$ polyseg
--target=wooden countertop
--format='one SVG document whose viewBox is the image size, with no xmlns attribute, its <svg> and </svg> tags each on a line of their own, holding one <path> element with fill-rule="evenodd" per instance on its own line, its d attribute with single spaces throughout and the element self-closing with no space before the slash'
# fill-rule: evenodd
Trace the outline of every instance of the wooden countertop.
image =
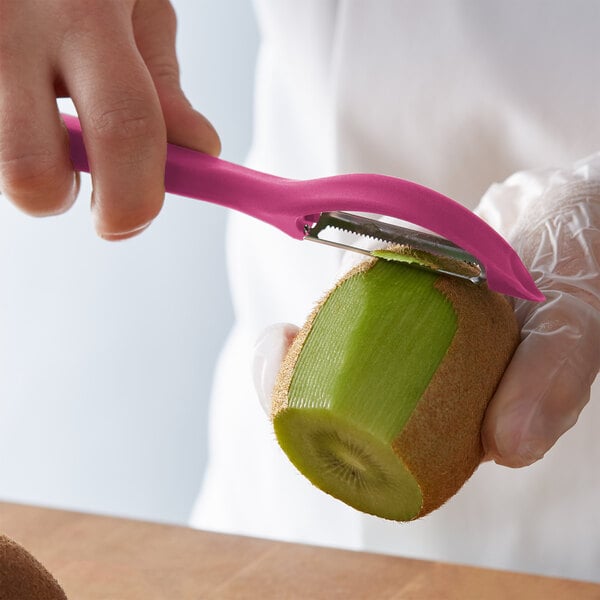
<svg viewBox="0 0 600 600">
<path fill-rule="evenodd" d="M 23 545 L 50 570 L 62 585 L 70 600 L 104 600 L 297 599 L 301 600 L 336 599 L 394 600 L 407 599 L 489 600 L 526 599 L 576 600 L 600 599 L 600 585 L 588 583 L 371 554 L 336 550 L 211 533 L 181 527 L 4 503 L 0 503 L 0 531 Z"/>
</svg>

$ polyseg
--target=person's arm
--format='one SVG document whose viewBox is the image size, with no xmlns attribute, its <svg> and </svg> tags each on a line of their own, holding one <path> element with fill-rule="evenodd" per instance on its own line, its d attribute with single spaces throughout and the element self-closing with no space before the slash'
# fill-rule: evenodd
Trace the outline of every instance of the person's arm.
<svg viewBox="0 0 600 600">
<path fill-rule="evenodd" d="M 164 194 L 164 167 L 167 141 L 213 154 L 220 153 L 220 141 L 212 125 L 188 103 L 179 85 L 179 73 L 175 50 L 176 18 L 168 0 L 0 0 L 0 191 L 28 214 L 38 216 L 58 214 L 68 209 L 77 197 L 78 181 L 69 159 L 67 135 L 57 110 L 56 97 L 71 96 L 80 117 L 91 168 L 93 185 L 92 207 L 97 233 L 105 239 L 114 240 L 127 238 L 145 229 L 161 210 Z"/>
</svg>

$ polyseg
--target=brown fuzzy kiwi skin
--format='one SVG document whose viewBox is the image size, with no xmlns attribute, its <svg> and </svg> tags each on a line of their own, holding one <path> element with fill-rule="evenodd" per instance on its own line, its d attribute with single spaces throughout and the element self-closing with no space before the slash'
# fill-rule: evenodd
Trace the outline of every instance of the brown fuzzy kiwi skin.
<svg viewBox="0 0 600 600">
<path fill-rule="evenodd" d="M 512 307 L 504 296 L 491 291 L 484 285 L 477 286 L 466 281 L 441 275 L 435 286 L 451 303 L 457 316 L 458 327 L 447 353 L 401 433 L 393 441 L 392 446 L 418 481 L 423 494 L 424 502 L 418 517 L 423 516 L 440 506 L 457 492 L 473 473 L 484 457 L 480 431 L 485 411 L 520 340 L 520 332 Z"/>
<path fill-rule="evenodd" d="M 14 541 L 4 535 L 0 535 L 0 600 L 67 600 L 65 593 L 58 583 L 45 567 L 26 550 Z"/>
<path fill-rule="evenodd" d="M 505 297 L 488 289 L 486 285 L 476 285 L 458 278 L 440 275 L 435 284 L 436 289 L 446 297 L 453 307 L 458 321 L 457 331 L 442 361 L 407 423 L 392 443 L 392 448 L 419 483 L 423 496 L 423 504 L 416 518 L 422 517 L 440 506 L 457 492 L 477 468 L 484 456 L 480 432 L 487 405 L 498 385 L 506 367 L 519 343 L 520 331 L 512 308 Z M 375 264 L 375 259 L 369 259 L 348 272 L 317 305 L 290 347 L 280 369 L 272 395 L 272 418 L 287 407 L 287 396 L 296 364 L 315 317 L 331 293 L 346 279 L 367 271 Z"/>
</svg>

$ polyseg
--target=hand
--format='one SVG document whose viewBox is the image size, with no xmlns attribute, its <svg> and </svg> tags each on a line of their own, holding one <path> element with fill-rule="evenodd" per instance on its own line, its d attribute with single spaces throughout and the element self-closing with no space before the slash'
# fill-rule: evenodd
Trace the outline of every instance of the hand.
<svg viewBox="0 0 600 600">
<path fill-rule="evenodd" d="M 508 239 L 523 260 L 547 299 L 542 305 L 515 299 L 514 308 L 522 330 L 522 340 L 487 410 L 482 430 L 482 439 L 488 458 L 507 466 L 516 467 L 528 465 L 543 457 L 563 433 L 573 426 L 590 396 L 590 388 L 600 368 L 600 153 L 568 171 L 545 171 L 516 174 L 501 185 L 492 186 L 483 198 L 477 212 Z"/>
<path fill-rule="evenodd" d="M 92 207 L 96 230 L 105 239 L 115 240 L 130 237 L 146 228 L 161 210 L 164 194 L 164 169 L 167 141 L 213 154 L 220 152 L 220 141 L 211 124 L 191 107 L 179 86 L 179 73 L 175 50 L 176 19 L 168 0 L 51 0 L 0 0 L 0 191 L 28 214 L 38 216 L 58 214 L 68 209 L 77 197 L 78 181 L 69 159 L 68 138 L 58 113 L 55 98 L 67 95 L 72 97 L 81 121 L 93 180 Z"/>
<path fill-rule="evenodd" d="M 481 202 L 477 212 L 509 240 L 524 261 L 547 300 L 542 304 L 513 300 L 515 311 L 522 329 L 522 340 L 487 410 L 482 429 L 482 439 L 487 458 L 505 466 L 518 467 L 528 465 L 543 457 L 562 434 L 575 424 L 579 414 L 589 399 L 590 389 L 600 367 L 600 154 L 569 171 L 548 171 L 516 174 L 503 184 L 492 186 Z M 289 324 L 276 324 L 267 329 L 256 343 L 254 363 L 255 385 L 265 411 L 270 413 L 270 396 L 281 361 L 298 328 Z"/>
</svg>

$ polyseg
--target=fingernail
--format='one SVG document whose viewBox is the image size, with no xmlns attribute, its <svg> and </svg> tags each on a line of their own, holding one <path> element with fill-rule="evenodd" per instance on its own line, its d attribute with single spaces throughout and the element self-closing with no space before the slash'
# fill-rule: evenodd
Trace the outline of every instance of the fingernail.
<svg viewBox="0 0 600 600">
<path fill-rule="evenodd" d="M 517 450 L 516 455 L 521 460 L 522 466 L 528 466 L 543 458 L 545 454 L 545 448 L 542 444 L 535 440 L 531 440 L 527 441 L 522 441 Z"/>
<path fill-rule="evenodd" d="M 543 458 L 545 454 L 545 448 L 538 443 L 530 441 L 526 442 L 523 441 L 515 448 L 510 451 L 504 451 L 500 450 L 486 454 L 482 462 L 493 461 L 500 465 L 507 466 L 513 468 L 520 468 L 529 466 Z"/>
<path fill-rule="evenodd" d="M 523 420 L 510 415 L 496 421 L 494 433 L 485 432 L 484 441 L 485 454 L 483 462 L 492 460 L 498 464 L 515 468 L 529 466 L 543 457 L 547 448 L 542 439 L 533 435 L 529 428 L 524 429 Z"/>
<path fill-rule="evenodd" d="M 148 228 L 151 224 L 152 220 L 140 226 L 127 231 L 114 233 L 110 232 L 98 232 L 98 235 L 103 239 L 110 241 L 118 241 L 128 239 L 134 237 L 138 235 Z"/>
</svg>

